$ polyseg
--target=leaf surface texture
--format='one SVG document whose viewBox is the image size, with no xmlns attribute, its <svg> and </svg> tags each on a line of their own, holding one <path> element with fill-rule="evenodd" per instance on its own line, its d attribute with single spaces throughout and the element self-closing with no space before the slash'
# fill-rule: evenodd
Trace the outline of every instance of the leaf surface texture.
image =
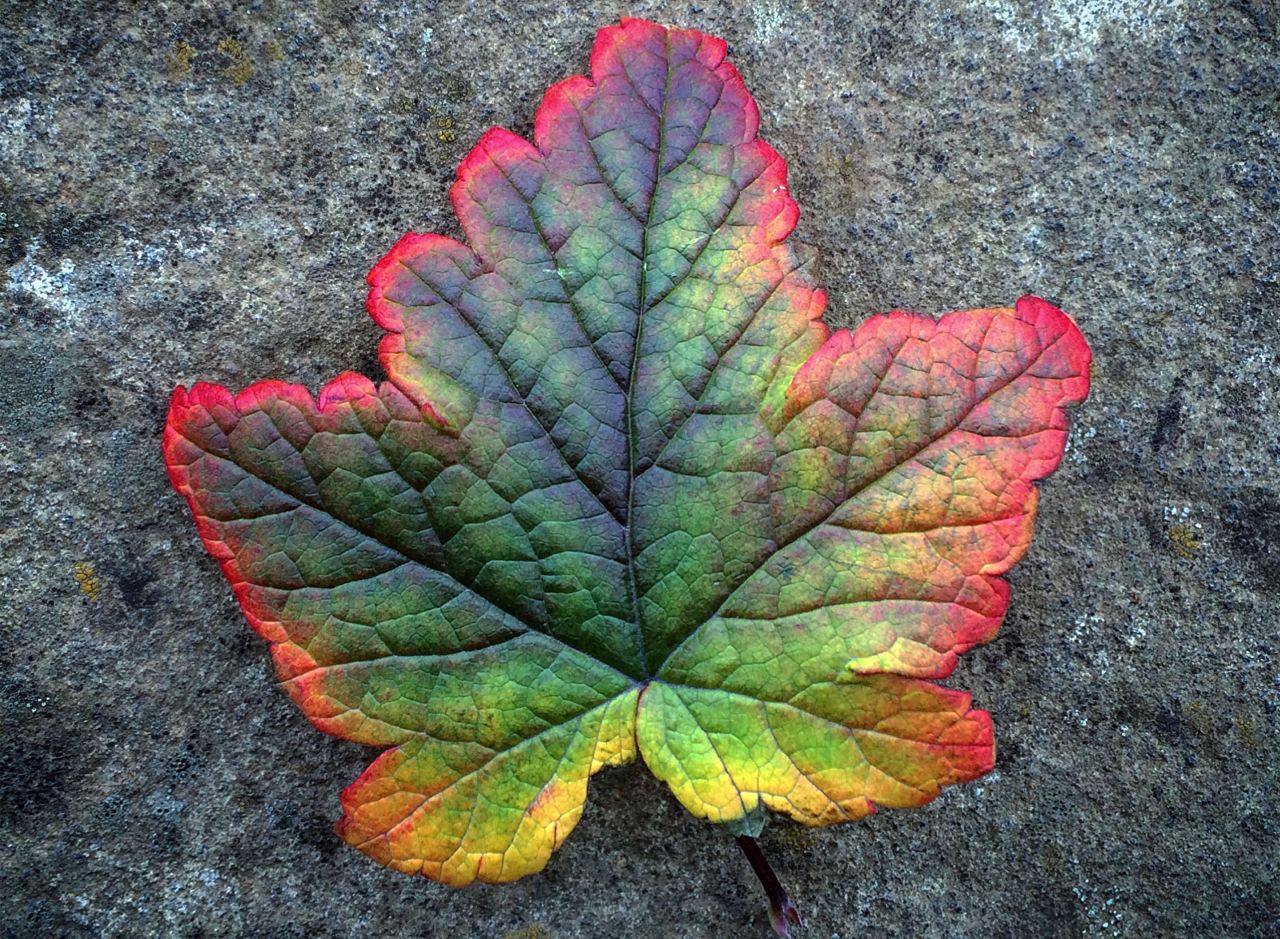
<svg viewBox="0 0 1280 939">
<path fill-rule="evenodd" d="M 717 38 L 627 19 L 597 35 L 590 73 L 554 85 L 538 110 L 532 143 L 500 128 L 487 132 L 460 166 L 451 197 L 466 241 L 409 233 L 370 272 L 369 311 L 382 329 L 384 384 L 346 372 L 313 397 L 299 386 L 263 381 L 237 394 L 207 383 L 174 392 L 164 444 L 170 474 L 256 630 L 270 641 L 281 683 L 321 730 L 387 749 L 344 794 L 340 834 L 382 863 L 454 884 L 510 880 L 541 869 L 581 816 L 590 775 L 640 756 L 694 815 L 744 825 L 764 806 L 814 826 L 862 816 L 878 805 L 915 806 L 993 766 L 991 719 L 964 695 L 929 682 L 950 674 L 958 655 L 993 636 L 1010 600 L 1004 574 L 1029 547 L 1038 487 L 1062 457 L 1068 407 L 1087 395 L 1089 349 L 1070 318 L 1043 300 L 932 317 L 896 311 L 832 335 L 820 319 L 826 302 L 786 241 L 798 216 L 781 158 L 757 136 L 759 112 Z"/>
</svg>

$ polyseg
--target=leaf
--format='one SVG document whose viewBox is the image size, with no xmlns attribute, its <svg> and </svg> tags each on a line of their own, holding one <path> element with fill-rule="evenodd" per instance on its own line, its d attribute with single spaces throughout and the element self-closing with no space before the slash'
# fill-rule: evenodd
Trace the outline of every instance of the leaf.
<svg viewBox="0 0 1280 939">
<path fill-rule="evenodd" d="M 387 383 L 343 373 L 313 399 L 304 388 L 269 380 L 235 394 L 209 383 L 174 391 L 164 444 L 169 471 L 255 629 L 270 642 L 282 684 L 318 728 L 387 749 L 344 794 L 340 834 L 381 863 L 453 884 L 510 880 L 541 869 L 581 816 L 590 774 L 640 756 L 693 814 L 754 832 L 764 806 L 815 826 L 860 817 L 878 805 L 920 806 L 946 785 L 978 777 L 994 764 L 991 720 L 962 694 L 926 681 L 950 674 L 957 656 L 994 635 L 1010 599 L 1003 575 L 1028 549 L 1038 492 L 1034 484 L 1058 465 L 1067 432 L 1063 408 L 1086 397 L 1090 351 L 1073 322 L 1042 299 L 933 318 L 898 311 L 830 335 L 820 317 L 826 302 L 786 242 L 797 218 L 782 159 L 757 136 L 758 112 L 718 38 L 630 19 L 598 33 L 588 77 L 571 77 L 546 93 L 530 143 L 500 128 L 487 132 L 461 165 L 451 195 L 466 241 L 409 233 L 370 272 L 369 312 L 386 332 L 380 348 Z"/>
</svg>

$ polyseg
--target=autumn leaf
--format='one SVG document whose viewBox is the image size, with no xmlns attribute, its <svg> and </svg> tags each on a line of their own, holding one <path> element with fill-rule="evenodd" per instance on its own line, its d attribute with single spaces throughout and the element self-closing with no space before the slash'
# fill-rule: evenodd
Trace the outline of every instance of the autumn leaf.
<svg viewBox="0 0 1280 939">
<path fill-rule="evenodd" d="M 235 394 L 209 383 L 174 391 L 164 444 L 169 471 L 255 629 L 270 642 L 281 683 L 319 729 L 386 749 L 343 794 L 342 837 L 383 864 L 453 884 L 512 880 L 542 868 L 579 819 L 592 773 L 640 757 L 689 811 L 751 839 L 766 807 L 812 826 L 857 819 L 879 806 L 917 806 L 994 765 L 991 719 L 964 695 L 929 682 L 952 672 L 957 656 L 994 635 L 1010 599 L 1003 575 L 1028 549 L 1038 488 L 1062 457 L 1068 407 L 1087 395 L 1089 348 L 1071 319 L 1043 300 L 932 317 L 897 311 L 831 334 L 820 318 L 826 303 L 786 241 L 797 219 L 783 160 L 757 136 L 758 112 L 718 38 L 627 19 L 598 33 L 587 76 L 554 85 L 537 112 L 532 143 L 500 128 L 488 131 L 462 163 L 451 196 L 466 243 L 431 234 L 406 234 L 370 272 L 369 312 L 386 333 L 380 348 L 387 383 L 345 372 L 313 398 L 304 388 L 268 380 Z"/>
</svg>

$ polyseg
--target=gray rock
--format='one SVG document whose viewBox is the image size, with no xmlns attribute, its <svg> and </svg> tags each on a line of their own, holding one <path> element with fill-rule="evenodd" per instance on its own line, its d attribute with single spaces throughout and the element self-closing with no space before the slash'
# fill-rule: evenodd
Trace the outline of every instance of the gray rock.
<svg viewBox="0 0 1280 939">
<path fill-rule="evenodd" d="M 1258 0 L 956 0 L 595 5 L 538 2 L 517 13 L 484 3 L 83 3 L 8 3 L 0 40 L 0 223 L 7 277 L 0 300 L 0 722 L 4 859 L 0 860 L 0 933 L 16 936 L 767 936 L 762 895 L 731 841 L 687 815 L 641 767 L 602 772 L 581 825 L 543 874 L 509 886 L 453 890 L 383 870 L 333 836 L 338 792 L 373 754 L 315 731 L 274 686 L 265 647 L 250 631 L 164 475 L 158 442 L 171 387 L 203 378 L 238 387 L 265 376 L 317 385 L 344 368 L 377 376 L 377 330 L 361 311 L 364 272 L 407 229 L 458 232 L 445 197 L 457 161 L 491 123 L 528 133 L 541 91 L 584 66 L 594 31 L 626 11 L 722 34 L 761 104 L 764 134 L 791 162 L 802 240 L 817 249 L 836 324 L 895 306 L 931 311 L 1005 303 L 1030 290 L 1076 316 L 1097 353 L 1094 394 L 1075 422 L 1067 460 L 1045 489 L 1035 547 L 1013 574 L 1014 604 L 999 639 L 969 655 L 951 680 L 994 714 L 1000 747 L 997 770 L 916 812 L 884 812 L 863 823 L 813 832 L 776 821 L 763 840 L 809 921 L 803 936 L 1020 937 L 1279 936 L 1280 448 L 1277 291 L 1280 152 L 1276 8 Z"/>
</svg>

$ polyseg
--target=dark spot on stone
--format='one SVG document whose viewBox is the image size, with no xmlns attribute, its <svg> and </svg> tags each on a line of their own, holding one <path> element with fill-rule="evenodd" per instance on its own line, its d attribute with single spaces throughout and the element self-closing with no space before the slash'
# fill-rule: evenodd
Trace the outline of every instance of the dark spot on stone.
<svg viewBox="0 0 1280 939">
<path fill-rule="evenodd" d="M 377 354 L 376 344 L 373 344 L 363 352 L 357 358 L 354 370 L 367 377 L 376 384 L 384 380 L 386 376 Z"/>
<path fill-rule="evenodd" d="M 1273 594 L 1280 589 L 1280 497 L 1275 492 L 1259 487 L 1249 487 L 1240 490 L 1220 511 L 1220 517 L 1228 532 L 1228 543 L 1236 554 L 1257 571 L 1264 589 Z"/>
<path fill-rule="evenodd" d="M 1141 517 L 1141 525 L 1146 534 L 1148 547 L 1156 551 L 1163 551 L 1167 548 L 1168 542 L 1167 528 L 1162 516 L 1157 511 L 1147 511 Z"/>
<path fill-rule="evenodd" d="M 33 735 L 5 732 L 0 746 L 0 818 L 8 825 L 19 825 L 62 804 L 71 780 L 78 774 L 82 761 L 75 735 L 46 730 Z"/>
<path fill-rule="evenodd" d="M 83 66 L 100 52 L 107 40 L 107 35 L 102 31 L 90 29 L 82 29 L 72 35 L 60 45 L 58 50 L 61 55 L 70 59 L 78 66 Z"/>
<path fill-rule="evenodd" d="M 157 182 L 159 194 L 171 204 L 180 205 L 188 204 L 194 200 L 196 179 L 188 163 L 179 156 L 171 152 L 163 158 L 152 173 Z"/>
<path fill-rule="evenodd" d="M 152 821 L 142 829 L 152 850 L 161 857 L 179 855 L 183 850 L 184 837 L 181 825 L 173 821 L 166 820 Z"/>
<path fill-rule="evenodd" d="M 112 794 L 102 800 L 95 813 L 97 821 L 105 828 L 110 829 L 126 823 L 131 813 L 131 804 L 128 798 L 119 794 Z"/>
<path fill-rule="evenodd" d="M 93 384 L 87 379 L 83 379 L 71 392 L 69 400 L 71 415 L 77 421 L 92 428 L 102 429 L 110 425 L 116 421 L 111 408 L 111 402 L 104 387 Z"/>
<path fill-rule="evenodd" d="M 1152 439 L 1152 449 L 1158 452 L 1177 435 L 1182 418 L 1183 402 L 1180 390 L 1175 388 L 1158 411 L 1156 417 L 1156 424 Z"/>
<path fill-rule="evenodd" d="M 0 47 L 0 100 L 9 100 L 28 96 L 41 90 L 47 85 L 47 81 L 23 62 L 23 58 L 14 50 L 9 50 L 7 42 L 4 47 Z"/>
<path fill-rule="evenodd" d="M 57 936 L 62 937 L 91 936 L 95 932 L 73 922 L 64 910 L 57 905 L 56 899 L 49 897 L 31 897 L 16 916 L 10 933 L 8 925 L 0 934 L 6 937 L 39 936 Z"/>
<path fill-rule="evenodd" d="M 236 625 L 241 628 L 231 628 L 225 633 L 219 632 L 219 643 L 230 653 L 231 657 L 241 662 L 246 662 L 252 660 L 265 653 L 264 645 L 250 629 L 247 623 L 242 620 Z"/>
<path fill-rule="evenodd" d="M 295 817 L 292 828 L 298 835 L 300 841 L 316 850 L 324 862 L 329 862 L 343 843 L 334 830 L 332 823 L 317 812 L 305 812 Z"/>
<path fill-rule="evenodd" d="M 149 588 L 156 579 L 155 569 L 135 555 L 118 560 L 107 567 L 108 573 L 115 581 L 126 604 L 133 610 L 152 606 L 157 600 Z"/>
<path fill-rule="evenodd" d="M 1006 735 L 999 740 L 997 754 L 997 764 L 1003 769 L 1007 770 L 1017 767 L 1023 759 L 1023 748 L 1020 742 L 1009 735 Z"/>
<path fill-rule="evenodd" d="M 77 249 L 83 252 L 96 244 L 98 232 L 111 222 L 109 216 L 98 213 L 77 213 L 64 205 L 53 204 L 41 194 L 21 194 L 0 186 L 0 250 L 7 265 L 17 264 L 26 255 L 29 247 L 34 241 L 55 257 L 67 254 Z"/>
<path fill-rule="evenodd" d="M 190 779 L 202 771 L 206 762 L 205 758 L 189 744 L 178 749 L 169 751 L 157 757 L 157 762 L 159 771 L 158 776 L 166 785 L 172 786 Z"/>
<path fill-rule="evenodd" d="M 1034 935 L 1054 939 L 1077 939 L 1085 934 L 1085 925 L 1081 920 L 1081 908 L 1074 895 L 1065 887 L 1040 891 L 1033 897 L 1028 898 L 1027 920 L 1020 925 L 1020 936 Z"/>
<path fill-rule="evenodd" d="M 52 211 L 42 225 L 41 234 L 48 250 L 56 254 L 65 254 L 76 248 L 90 247 L 96 235 L 109 221 L 106 216 L 97 214 L 75 215 L 69 210 L 59 206 Z"/>
<path fill-rule="evenodd" d="M 1150 731 L 1165 745 L 1174 750 L 1187 748 L 1193 742 L 1189 724 L 1182 715 L 1179 704 L 1148 696 L 1134 690 L 1130 690 L 1121 696 L 1113 714 L 1114 723 L 1127 723 L 1135 728 Z"/>
</svg>

